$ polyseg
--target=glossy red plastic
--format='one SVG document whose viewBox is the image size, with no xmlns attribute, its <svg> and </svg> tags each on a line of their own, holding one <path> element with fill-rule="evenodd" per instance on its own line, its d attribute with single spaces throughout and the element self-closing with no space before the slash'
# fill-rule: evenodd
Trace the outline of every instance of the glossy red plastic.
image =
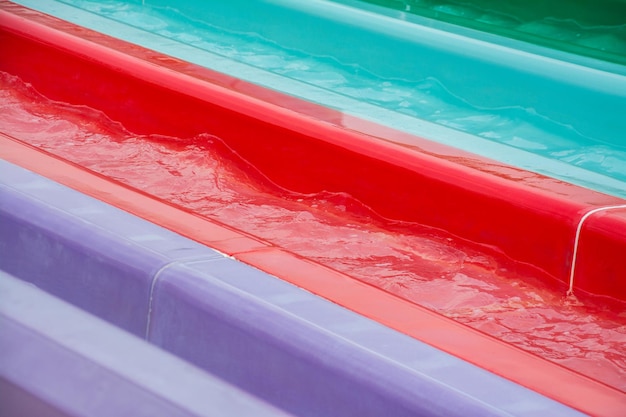
<svg viewBox="0 0 626 417">
<path fill-rule="evenodd" d="M 384 136 L 393 140 L 400 135 L 405 144 L 381 140 L 380 136 L 392 130 L 379 128 L 370 133 L 371 123 L 358 124 L 354 118 L 343 122 L 345 115 L 250 85 L 196 66 L 33 12 L 3 1 L 1 42 L 5 51 L 1 69 L 19 76 L 49 98 L 99 109 L 134 133 L 170 135 L 183 138 L 209 132 L 221 138 L 238 153 L 275 182 L 288 189 L 304 193 L 327 191 L 347 192 L 386 218 L 414 222 L 445 230 L 466 240 L 497 248 L 513 259 L 536 267 L 562 282 L 568 282 L 576 225 L 585 212 L 599 206 L 622 204 L 622 200 L 467 154 L 415 137 L 410 140 L 399 133 Z M 626 300 L 626 285 L 608 290 L 596 280 L 581 277 L 579 290 Z M 614 264 L 611 269 L 626 274 L 626 268 L 619 258 L 602 260 Z M 45 72 L 33 62 L 45 62 Z M 580 268 L 579 275 L 590 269 Z"/>
</svg>

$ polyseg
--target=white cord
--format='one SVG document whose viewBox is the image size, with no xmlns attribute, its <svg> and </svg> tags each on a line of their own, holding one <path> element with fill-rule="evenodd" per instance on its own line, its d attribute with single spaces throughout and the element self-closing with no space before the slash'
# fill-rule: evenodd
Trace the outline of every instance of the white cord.
<svg viewBox="0 0 626 417">
<path fill-rule="evenodd" d="M 579 222 L 576 232 L 574 245 L 572 262 L 570 272 L 569 284 L 569 288 L 567 292 L 567 296 L 573 295 L 574 279 L 577 256 L 578 249 L 580 236 L 582 229 L 584 223 L 587 218 L 596 213 L 601 211 L 605 211 L 615 209 L 622 209 L 626 208 L 626 205 L 617 205 L 615 206 L 611 206 L 601 207 L 591 210 L 584 215 Z"/>
</svg>

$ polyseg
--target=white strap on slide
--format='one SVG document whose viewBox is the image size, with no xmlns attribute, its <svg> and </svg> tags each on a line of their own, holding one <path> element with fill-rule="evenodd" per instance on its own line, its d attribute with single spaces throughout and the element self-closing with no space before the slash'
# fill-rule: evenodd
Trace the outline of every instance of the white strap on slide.
<svg viewBox="0 0 626 417">
<path fill-rule="evenodd" d="M 596 208 L 591 210 L 584 215 L 580 220 L 576 231 L 573 254 L 572 262 L 570 272 L 569 284 L 569 288 L 567 292 L 567 296 L 573 295 L 574 280 L 576 263 L 579 243 L 580 236 L 583 225 L 586 219 L 592 215 L 598 212 L 611 210 L 616 209 L 626 209 L 626 205 L 617 205 L 615 206 L 609 206 Z"/>
</svg>

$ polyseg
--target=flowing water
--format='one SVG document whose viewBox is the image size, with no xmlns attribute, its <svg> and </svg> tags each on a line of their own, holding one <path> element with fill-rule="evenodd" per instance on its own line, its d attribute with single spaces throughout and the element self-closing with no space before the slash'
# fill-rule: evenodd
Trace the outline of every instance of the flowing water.
<svg viewBox="0 0 626 417">
<path fill-rule="evenodd" d="M 384 221 L 349 195 L 340 193 L 297 194 L 273 184 L 252 166 L 241 160 L 218 138 L 208 132 L 193 138 L 135 135 L 96 110 L 47 100 L 18 78 L 0 72 L 0 131 L 173 204 L 192 210 L 199 215 L 224 223 L 430 309 L 525 350 L 604 382 L 626 392 L 626 308 L 608 308 L 597 300 L 578 301 L 564 297 L 565 289 L 546 284 L 536 271 L 515 263 L 497 251 L 471 244 L 446 233 L 420 225 Z"/>
</svg>

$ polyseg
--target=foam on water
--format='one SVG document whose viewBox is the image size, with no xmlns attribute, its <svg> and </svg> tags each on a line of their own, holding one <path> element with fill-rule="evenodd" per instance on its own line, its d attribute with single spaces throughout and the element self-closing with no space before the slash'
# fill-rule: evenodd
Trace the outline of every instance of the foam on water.
<svg viewBox="0 0 626 417">
<path fill-rule="evenodd" d="M 418 224 L 401 224 L 382 220 L 367 207 L 345 193 L 320 193 L 309 195 L 294 193 L 268 181 L 263 174 L 239 158 L 219 139 L 207 133 L 191 138 L 135 135 L 94 109 L 49 101 L 15 77 L 0 72 L 0 130 L 68 160 L 203 216 L 229 225 L 435 311 L 533 353 L 606 383 L 626 392 L 626 316 L 593 299 L 575 302 L 564 297 L 566 287 L 556 289 L 533 270 L 513 262 L 494 249 L 485 248 Z"/>
</svg>

